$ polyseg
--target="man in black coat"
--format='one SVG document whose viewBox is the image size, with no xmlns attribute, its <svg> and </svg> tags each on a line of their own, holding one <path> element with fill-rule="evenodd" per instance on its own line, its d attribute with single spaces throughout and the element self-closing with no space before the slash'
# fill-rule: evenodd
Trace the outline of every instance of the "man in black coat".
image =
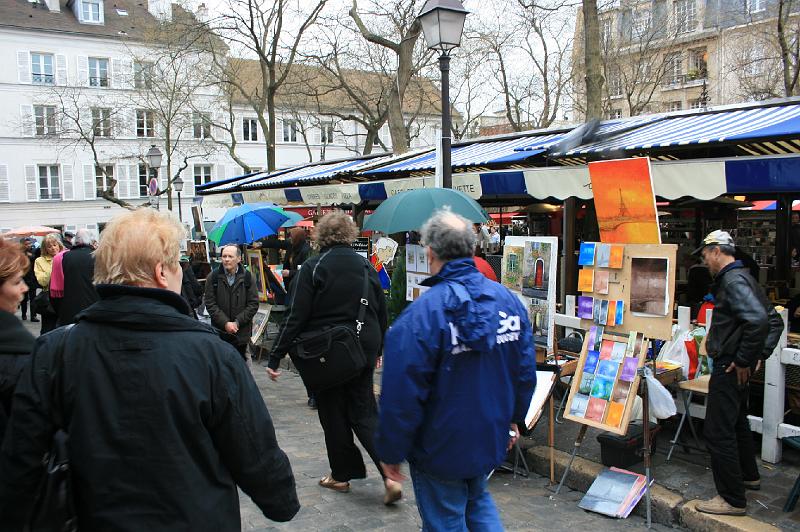
<svg viewBox="0 0 800 532">
<path fill-rule="evenodd" d="M 291 283 L 300 268 L 308 258 L 311 251 L 311 247 L 307 241 L 307 235 L 305 230 L 300 227 L 295 227 L 290 230 L 289 235 L 289 240 L 267 239 L 261 242 L 262 247 L 267 248 L 280 249 L 287 250 L 284 256 L 283 269 L 283 278 L 285 287 L 288 292 Z"/>
<path fill-rule="evenodd" d="M 246 271 L 241 263 L 241 250 L 235 245 L 225 245 L 221 250 L 222 265 L 210 274 L 206 280 L 204 301 L 213 326 L 223 333 L 222 337 L 236 347 L 243 359 L 252 333 L 252 321 L 258 309 L 259 301 L 257 287 L 250 272 Z"/>
<path fill-rule="evenodd" d="M 35 345 L 29 369 L 24 371 L 14 399 L 10 421 L 0 453 L 0 528 L 5 532 L 22 531 L 43 472 L 42 457 L 49 448 L 56 429 L 53 412 L 56 407 L 64 416 L 63 427 L 69 435 L 69 456 L 78 522 L 81 530 L 154 531 L 240 531 L 241 522 L 237 486 L 252 499 L 268 519 L 287 522 L 300 510 L 291 465 L 277 442 L 270 415 L 251 375 L 233 347 L 220 340 L 214 329 L 190 317 L 188 306 L 179 295 L 182 277 L 179 261 L 179 243 L 184 231 L 175 219 L 151 209 L 141 209 L 120 215 L 109 223 L 95 258 L 100 301 L 77 316 L 76 325 L 41 336 Z M 63 384 L 55 395 L 56 378 Z"/>
<path fill-rule="evenodd" d="M 73 323 L 78 313 L 87 308 L 99 299 L 94 283 L 94 259 L 93 255 L 96 243 L 96 239 L 91 231 L 84 229 L 79 229 L 76 233 L 72 249 L 63 255 L 62 266 L 64 277 L 64 294 L 58 306 L 58 325 L 61 326 Z"/>
<path fill-rule="evenodd" d="M 181 291 L 181 295 L 188 303 L 192 311 L 192 315 L 197 317 L 196 308 L 202 304 L 203 300 L 203 289 L 195 275 L 191 265 L 190 257 L 182 255 L 180 264 L 183 271 L 183 277 Z"/>
<path fill-rule="evenodd" d="M 33 238 L 24 238 L 19 241 L 24 249 L 25 254 L 29 261 L 30 266 L 24 276 L 24 279 L 28 289 L 20 306 L 23 321 L 27 319 L 27 311 L 30 306 L 31 322 L 39 322 L 33 309 L 33 302 L 36 296 L 36 292 L 38 287 L 34 272 L 34 264 L 36 257 L 35 251 L 33 248 Z"/>
<path fill-rule="evenodd" d="M 725 515 L 745 515 L 747 503 L 745 489 L 760 490 L 760 478 L 755 457 L 755 450 L 748 419 L 749 378 L 773 352 L 783 331 L 783 321 L 742 262 L 734 258 L 736 251 L 733 239 L 726 231 L 717 230 L 707 236 L 698 250 L 714 278 L 712 289 L 715 301 L 713 317 L 706 340 L 706 349 L 713 362 L 713 370 L 710 381 L 704 431 L 711 459 L 711 467 L 718 495 L 697 505 L 697 510 L 706 513 Z"/>
</svg>

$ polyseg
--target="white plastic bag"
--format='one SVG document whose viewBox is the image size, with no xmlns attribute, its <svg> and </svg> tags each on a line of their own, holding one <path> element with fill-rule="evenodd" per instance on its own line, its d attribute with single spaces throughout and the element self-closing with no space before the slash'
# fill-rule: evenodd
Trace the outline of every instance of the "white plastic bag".
<svg viewBox="0 0 800 532">
<path fill-rule="evenodd" d="M 683 330 L 676 329 L 671 340 L 668 341 L 663 345 L 658 357 L 658 361 L 668 362 L 680 365 L 682 369 L 684 381 L 689 379 L 690 359 L 686 348 L 685 341 L 687 335 Z"/>
<path fill-rule="evenodd" d="M 648 388 L 647 390 L 649 401 L 650 415 L 658 419 L 665 419 L 676 415 L 677 411 L 675 403 L 671 394 L 655 377 L 649 367 L 645 369 L 645 376 Z"/>
</svg>

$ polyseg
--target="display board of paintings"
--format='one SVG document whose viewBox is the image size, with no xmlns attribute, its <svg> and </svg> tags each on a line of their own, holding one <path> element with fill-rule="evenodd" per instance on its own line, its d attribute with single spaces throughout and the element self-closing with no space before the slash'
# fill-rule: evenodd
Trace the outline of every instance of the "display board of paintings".
<svg viewBox="0 0 800 532">
<path fill-rule="evenodd" d="M 427 248 L 420 245 L 407 244 L 405 248 L 406 254 L 406 301 L 414 301 L 429 288 L 421 285 L 422 282 L 430 276 L 430 268 L 427 255 Z"/>
<path fill-rule="evenodd" d="M 626 336 L 606 332 L 603 326 L 591 325 L 585 339 L 571 387 L 569 398 L 564 417 L 574 421 L 622 435 L 626 433 L 630 420 L 632 407 L 638 390 L 639 380 L 638 369 L 644 365 L 647 349 L 647 341 L 641 332 L 632 331 Z"/>
<path fill-rule="evenodd" d="M 551 351 L 554 344 L 554 322 L 556 299 L 556 273 L 558 246 L 558 239 L 554 237 L 536 237 L 510 236 L 505 239 L 504 252 L 501 269 L 501 283 L 514 292 L 520 299 L 528 310 L 529 317 L 533 330 L 534 343 Z"/>
<path fill-rule="evenodd" d="M 264 271 L 262 256 L 260 249 L 247 249 L 247 265 L 257 288 L 259 299 L 262 302 L 266 302 L 268 294 L 267 291 L 266 279 Z"/>
<path fill-rule="evenodd" d="M 580 247 L 578 289 L 582 293 L 577 299 L 577 316 L 583 321 L 582 325 L 585 330 L 592 324 L 601 325 L 609 332 L 626 334 L 632 331 L 641 331 L 647 338 L 671 339 L 674 298 L 677 244 L 615 244 L 591 242 L 583 242 Z"/>
</svg>

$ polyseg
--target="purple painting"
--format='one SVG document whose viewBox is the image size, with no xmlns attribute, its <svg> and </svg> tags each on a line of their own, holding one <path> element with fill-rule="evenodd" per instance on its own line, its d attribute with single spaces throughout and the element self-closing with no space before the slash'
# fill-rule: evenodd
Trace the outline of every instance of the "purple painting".
<svg viewBox="0 0 800 532">
<path fill-rule="evenodd" d="M 593 297 L 585 296 L 578 296 L 578 317 L 582 319 L 593 319 Z"/>
<path fill-rule="evenodd" d="M 620 376 L 620 380 L 628 382 L 632 382 L 635 377 L 639 362 L 638 358 L 632 357 L 627 357 L 623 359 L 622 371 Z"/>
</svg>

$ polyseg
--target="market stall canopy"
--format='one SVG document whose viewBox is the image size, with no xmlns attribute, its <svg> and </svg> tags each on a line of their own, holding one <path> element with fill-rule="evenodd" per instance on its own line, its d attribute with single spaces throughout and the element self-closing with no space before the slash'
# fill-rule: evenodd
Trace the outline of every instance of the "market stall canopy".
<svg viewBox="0 0 800 532">
<path fill-rule="evenodd" d="M 364 225 L 364 231 L 379 231 L 389 234 L 405 231 L 417 230 L 437 211 L 445 207 L 475 223 L 485 222 L 489 217 L 485 210 L 474 200 L 465 194 L 456 190 L 439 188 L 430 188 L 406 191 L 385 201 L 369 216 Z"/>
</svg>

